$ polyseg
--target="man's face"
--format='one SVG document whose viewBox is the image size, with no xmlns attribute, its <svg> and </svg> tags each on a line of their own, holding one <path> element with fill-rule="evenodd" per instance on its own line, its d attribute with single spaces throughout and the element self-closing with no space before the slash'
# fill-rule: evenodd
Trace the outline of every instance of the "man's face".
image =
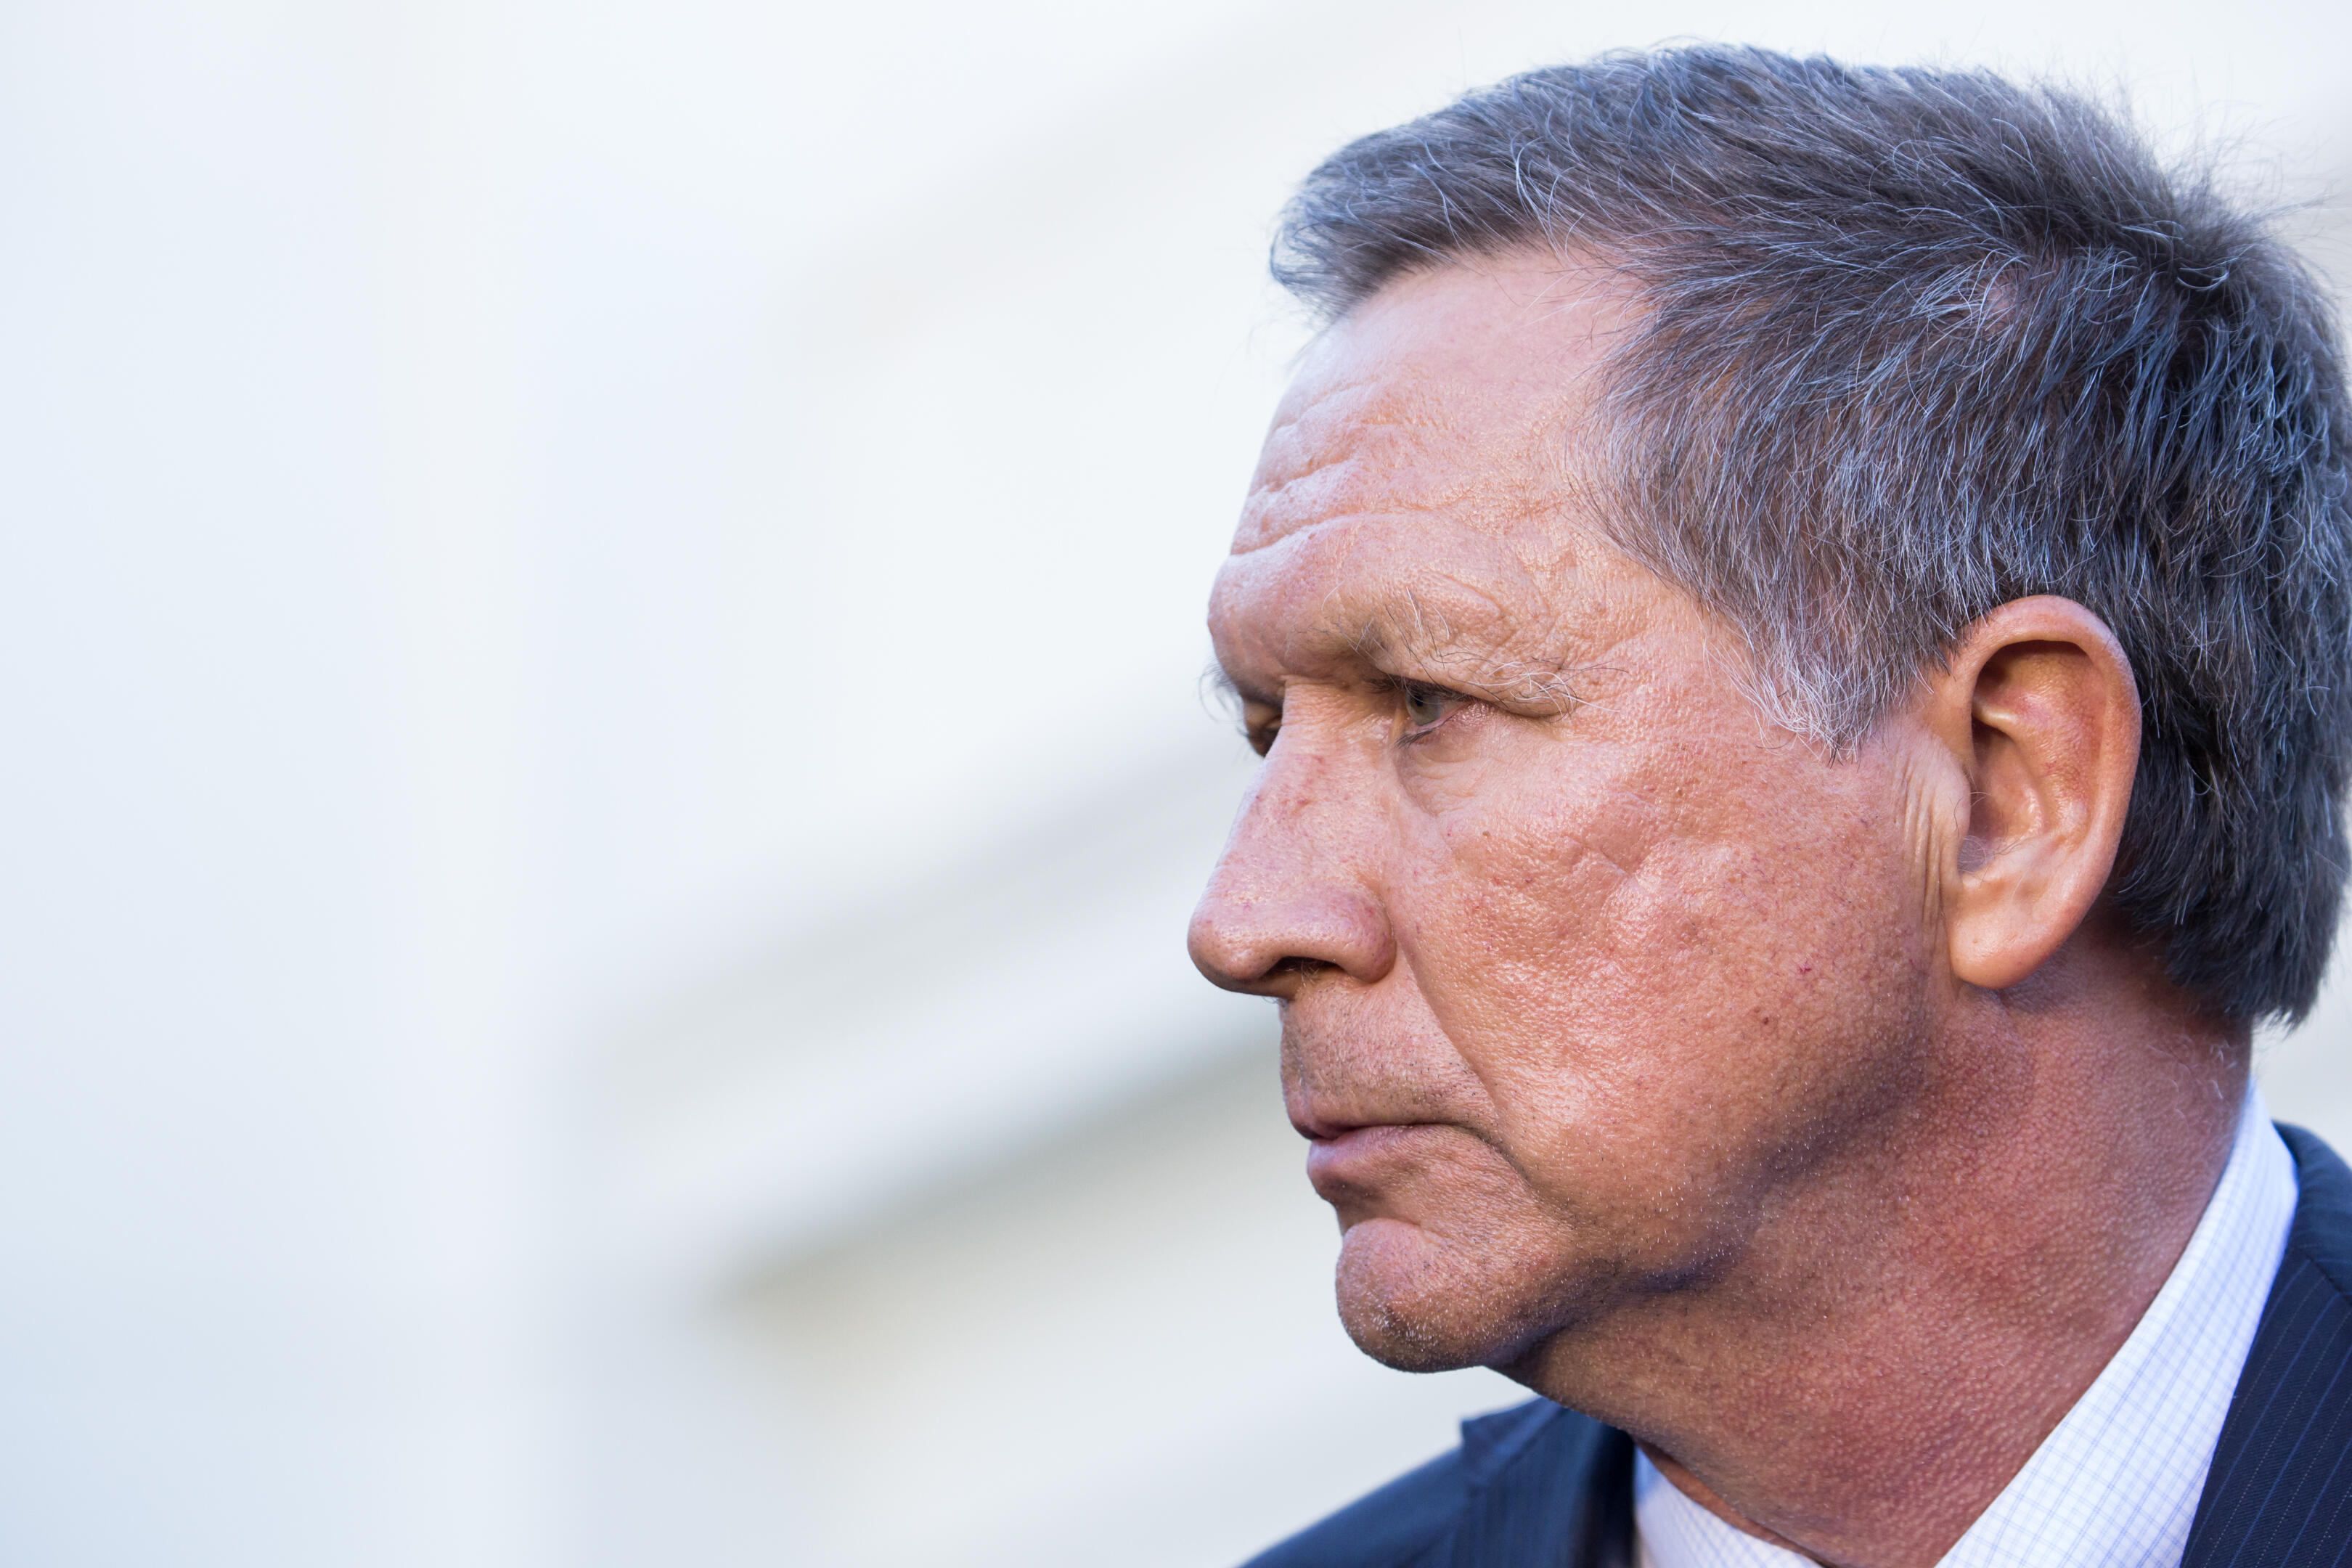
<svg viewBox="0 0 2352 1568">
<path fill-rule="evenodd" d="M 1317 1188 L 1340 1218 L 1339 1307 L 1360 1346 L 1396 1366 L 1511 1365 L 1558 1334 L 1685 1291 L 1735 1289 L 1748 1245 L 1782 1201 L 1878 1137 L 1924 1072 L 1920 1022 L 1933 979 L 1923 830 L 1906 801 L 1900 746 L 1875 742 L 1836 763 L 1765 721 L 1736 686 L 1734 642 L 1720 623 L 1609 544 L 1576 479 L 1592 429 L 1585 375 L 1618 320 L 1610 290 L 1547 259 L 1454 267 L 1397 282 L 1320 340 L 1280 409 L 1211 609 L 1213 637 L 1265 761 L 1193 923 L 1194 959 L 1218 983 L 1282 998 L 1284 1092 Z"/>
</svg>

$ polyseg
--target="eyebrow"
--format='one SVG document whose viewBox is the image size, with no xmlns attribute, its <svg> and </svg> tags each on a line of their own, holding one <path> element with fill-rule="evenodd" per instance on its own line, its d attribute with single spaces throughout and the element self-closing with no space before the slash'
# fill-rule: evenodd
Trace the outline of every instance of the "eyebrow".
<svg viewBox="0 0 2352 1568">
<path fill-rule="evenodd" d="M 1479 648 L 1476 638 L 1465 641 L 1440 607 L 1425 604 L 1420 595 L 1407 589 L 1386 596 L 1368 611 L 1344 624 L 1328 621 L 1302 634 L 1320 651 L 1345 652 L 1350 659 L 1394 678 L 1423 679 L 1482 699 L 1523 704 L 1553 705 L 1564 711 L 1579 700 L 1569 680 L 1570 663 L 1506 657 L 1498 647 Z M 1220 668 L 1225 685 L 1246 700 L 1268 700 L 1251 694 Z"/>
<path fill-rule="evenodd" d="M 1362 616 L 1360 625 L 1351 633 L 1340 634 L 1351 653 L 1365 663 L 1395 674 L 1414 668 L 1440 675 L 1470 664 L 1474 679 L 1483 680 L 1485 672 L 1496 664 L 1495 650 L 1476 651 L 1476 638 L 1468 639 L 1441 606 L 1424 604 L 1423 596 L 1409 587 L 1385 595 Z"/>
<path fill-rule="evenodd" d="M 1341 637 L 1350 650 L 1364 662 L 1378 666 L 1404 662 L 1433 667 L 1452 661 L 1449 647 L 1457 634 L 1442 612 L 1425 612 L 1418 595 L 1407 589 L 1387 597 L 1364 616 L 1360 630 Z"/>
</svg>

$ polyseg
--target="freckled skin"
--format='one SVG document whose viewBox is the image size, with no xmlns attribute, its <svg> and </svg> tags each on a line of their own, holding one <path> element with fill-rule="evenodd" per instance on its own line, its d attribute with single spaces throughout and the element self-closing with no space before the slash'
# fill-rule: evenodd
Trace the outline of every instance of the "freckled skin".
<svg viewBox="0 0 2352 1568">
<path fill-rule="evenodd" d="M 2096 619 L 2063 601 L 2024 601 L 1848 757 L 1832 758 L 1766 721 L 1742 693 L 1734 634 L 1612 545 L 1580 478 L 1591 448 L 1589 368 L 1624 313 L 1605 280 L 1547 257 L 1444 268 L 1392 284 L 1317 344 L 1281 409 L 1211 607 L 1212 636 L 1266 757 L 1193 924 L 1194 959 L 1219 984 L 1281 999 L 1285 1100 L 1345 1235 L 1337 1281 L 1342 1321 L 1369 1354 L 1409 1370 L 1486 1364 L 1634 1433 L 1685 1489 L 1739 1525 L 1838 1563 L 1930 1563 L 1962 1532 L 2119 1345 L 2185 1244 L 2221 1168 L 2242 1084 L 2243 1031 L 2202 1016 L 2095 904 L 2127 798 L 2137 715 L 2127 668 Z"/>
</svg>

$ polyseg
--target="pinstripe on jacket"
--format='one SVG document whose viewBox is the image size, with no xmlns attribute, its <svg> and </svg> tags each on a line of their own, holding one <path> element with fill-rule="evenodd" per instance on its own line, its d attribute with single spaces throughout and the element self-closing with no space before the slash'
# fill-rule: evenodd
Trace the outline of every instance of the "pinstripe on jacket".
<svg viewBox="0 0 2352 1568">
<path fill-rule="evenodd" d="M 2279 1129 L 2295 1160 L 2299 1194 L 2294 1225 L 2209 1470 L 2181 1568 L 2333 1568 L 2352 1564 L 2352 1170 L 2313 1133 L 2282 1124 Z M 1253 1560 L 1247 1568 L 1625 1568 L 1633 1557 L 1632 1441 L 1621 1433 L 1542 1399 L 1464 1423 L 1462 1445 Z"/>
</svg>

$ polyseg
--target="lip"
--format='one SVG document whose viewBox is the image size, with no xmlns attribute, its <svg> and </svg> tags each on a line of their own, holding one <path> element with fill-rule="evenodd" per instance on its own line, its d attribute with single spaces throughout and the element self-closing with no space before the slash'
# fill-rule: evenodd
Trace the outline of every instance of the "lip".
<svg viewBox="0 0 2352 1568">
<path fill-rule="evenodd" d="M 1302 1096 L 1288 1098 L 1286 1108 L 1291 1126 L 1302 1137 L 1317 1143 L 1336 1141 L 1360 1132 L 1422 1124 L 1420 1119 L 1407 1117 L 1391 1120 L 1382 1115 L 1379 1107 L 1370 1104 L 1353 1107 L 1326 1101 L 1319 1104 Z"/>
<path fill-rule="evenodd" d="M 1328 1184 L 1354 1185 L 1370 1179 L 1381 1166 L 1412 1159 L 1422 1143 L 1440 1130 L 1434 1123 L 1380 1123 L 1337 1128 L 1328 1134 L 1307 1133 L 1310 1143 L 1307 1163 L 1308 1178 L 1319 1190 Z"/>
</svg>

